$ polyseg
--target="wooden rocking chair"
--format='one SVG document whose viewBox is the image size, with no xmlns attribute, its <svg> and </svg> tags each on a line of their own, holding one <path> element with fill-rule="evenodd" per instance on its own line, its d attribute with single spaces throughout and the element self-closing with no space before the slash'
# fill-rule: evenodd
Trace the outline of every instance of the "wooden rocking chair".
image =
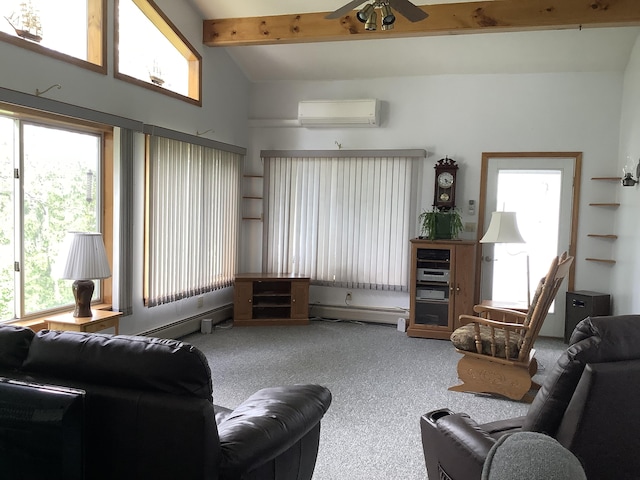
<svg viewBox="0 0 640 480">
<path fill-rule="evenodd" d="M 568 275 L 573 258 L 565 252 L 559 257 L 555 257 L 546 276 L 541 279 L 527 312 L 477 305 L 473 309 L 480 316 L 464 315 L 459 316 L 461 326 L 452 333 L 451 340 L 457 352 L 463 354 L 457 366 L 458 377 L 464 383 L 448 388 L 453 391 L 499 394 L 515 400 L 532 401 L 534 395 L 529 394 L 531 389 L 538 390 L 541 386 L 532 380 L 537 371 L 537 363 L 533 346 L 551 305 L 564 278 Z"/>
</svg>

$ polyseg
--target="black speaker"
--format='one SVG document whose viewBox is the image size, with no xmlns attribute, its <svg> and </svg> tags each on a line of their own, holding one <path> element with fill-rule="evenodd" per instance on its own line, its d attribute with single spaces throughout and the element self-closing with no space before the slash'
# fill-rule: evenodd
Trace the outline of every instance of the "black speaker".
<svg viewBox="0 0 640 480">
<path fill-rule="evenodd" d="M 596 292 L 580 290 L 566 293 L 565 331 L 564 338 L 565 343 L 568 343 L 572 333 L 578 323 L 585 318 L 593 316 L 605 316 L 610 315 L 610 295 Z"/>
</svg>

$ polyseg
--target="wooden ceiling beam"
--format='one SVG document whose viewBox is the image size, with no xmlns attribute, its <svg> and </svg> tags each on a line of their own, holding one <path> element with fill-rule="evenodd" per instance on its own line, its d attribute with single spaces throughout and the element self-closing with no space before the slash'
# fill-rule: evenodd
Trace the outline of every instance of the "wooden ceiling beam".
<svg viewBox="0 0 640 480">
<path fill-rule="evenodd" d="M 324 19 L 329 12 L 207 20 L 203 21 L 203 44 L 210 46 L 224 46 L 259 45 L 408 37 L 472 33 L 584 28 L 593 27 L 634 26 L 640 25 L 640 0 L 497 0 L 489 1 L 428 5 L 418 7 L 429 14 L 429 18 L 413 24 L 397 13 L 394 30 L 365 32 L 364 25 L 355 18 L 356 11 L 339 19 L 333 20 Z"/>
</svg>

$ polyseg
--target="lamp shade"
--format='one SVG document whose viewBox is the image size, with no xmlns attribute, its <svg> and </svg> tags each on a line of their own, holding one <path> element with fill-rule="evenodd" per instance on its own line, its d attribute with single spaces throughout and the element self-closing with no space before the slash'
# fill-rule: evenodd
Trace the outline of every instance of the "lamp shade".
<svg viewBox="0 0 640 480">
<path fill-rule="evenodd" d="M 88 280 L 109 278 L 111 274 L 104 244 L 100 233 L 92 232 L 69 232 L 70 237 L 67 242 L 68 248 L 66 258 L 63 251 L 63 257 L 64 261 L 61 278 L 65 279 L 80 280 Z"/>
<path fill-rule="evenodd" d="M 526 243 L 522 237 L 517 226 L 516 213 L 514 212 L 493 212 L 489 226 L 485 234 L 480 241 L 480 243 Z"/>
</svg>

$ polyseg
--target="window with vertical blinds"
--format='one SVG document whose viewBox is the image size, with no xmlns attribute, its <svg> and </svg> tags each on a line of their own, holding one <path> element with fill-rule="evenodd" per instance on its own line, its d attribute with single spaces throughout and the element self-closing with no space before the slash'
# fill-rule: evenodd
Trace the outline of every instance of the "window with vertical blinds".
<svg viewBox="0 0 640 480">
<path fill-rule="evenodd" d="M 157 136 L 147 136 L 148 153 L 145 258 L 145 304 L 151 307 L 232 285 L 237 264 L 237 244 L 239 225 L 239 201 L 242 155 L 190 143 Z"/>
<path fill-rule="evenodd" d="M 409 240 L 415 228 L 415 196 L 418 158 L 425 156 L 425 152 L 421 150 L 392 152 L 340 152 L 340 158 L 330 152 L 318 154 L 299 152 L 292 155 L 287 152 L 263 152 L 265 167 L 265 217 L 264 272 L 307 274 L 315 284 L 353 288 L 407 291 L 409 268 Z"/>
</svg>

